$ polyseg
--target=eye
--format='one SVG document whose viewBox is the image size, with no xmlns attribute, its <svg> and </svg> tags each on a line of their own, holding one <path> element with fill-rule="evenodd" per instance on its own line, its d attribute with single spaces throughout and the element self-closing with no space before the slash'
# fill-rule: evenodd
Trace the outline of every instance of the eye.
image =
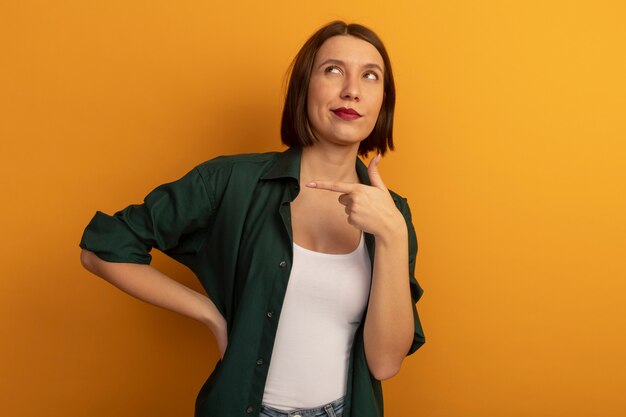
<svg viewBox="0 0 626 417">
<path fill-rule="evenodd" d="M 365 79 L 366 78 L 372 80 L 378 80 L 379 78 L 378 74 L 377 73 L 372 71 L 369 71 L 364 74 Z"/>
<path fill-rule="evenodd" d="M 340 74 L 342 73 L 341 69 L 337 66 L 335 65 L 331 65 L 327 67 L 326 67 L 324 71 L 325 73 L 329 73 Z"/>
</svg>

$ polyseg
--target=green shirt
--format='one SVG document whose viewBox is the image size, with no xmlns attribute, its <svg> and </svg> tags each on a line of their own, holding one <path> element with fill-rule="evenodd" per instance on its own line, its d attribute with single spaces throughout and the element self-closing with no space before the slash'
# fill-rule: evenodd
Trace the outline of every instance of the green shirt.
<svg viewBox="0 0 626 417">
<path fill-rule="evenodd" d="M 92 251 L 105 261 L 149 264 L 151 260 L 150 249 L 155 247 L 192 270 L 227 322 L 228 344 L 223 360 L 218 360 L 214 370 L 199 392 L 196 403 L 196 417 L 244 417 L 257 416 L 261 405 L 279 319 L 292 265 L 293 253 L 290 204 L 299 193 L 301 147 L 279 152 L 218 157 L 200 164 L 178 180 L 158 186 L 145 197 L 143 204 L 131 205 L 111 216 L 97 211 L 85 230 L 79 247 Z M 382 383 L 371 375 L 365 357 L 363 331 L 367 308 L 355 335 L 350 356 L 345 402 L 344 417 L 383 417 Z M 408 356 L 426 342 L 415 305 L 423 292 L 414 276 L 417 243 L 407 200 L 390 191 L 408 226 L 409 276 L 414 318 L 414 338 Z M 361 183 L 370 185 L 367 168 L 357 157 L 356 168 Z M 375 242 L 374 235 L 365 233 L 366 245 L 373 265 Z"/>
</svg>

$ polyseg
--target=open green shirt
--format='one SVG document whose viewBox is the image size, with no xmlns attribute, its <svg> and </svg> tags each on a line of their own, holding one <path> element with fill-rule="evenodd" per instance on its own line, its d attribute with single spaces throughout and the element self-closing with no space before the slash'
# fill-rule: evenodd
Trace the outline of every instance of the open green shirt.
<svg viewBox="0 0 626 417">
<path fill-rule="evenodd" d="M 218 360 L 214 370 L 199 392 L 196 403 L 196 417 L 243 417 L 258 416 L 262 400 L 275 337 L 292 265 L 293 251 L 290 204 L 299 193 L 301 148 L 295 147 L 282 152 L 226 156 L 218 157 L 200 164 L 178 180 L 158 186 L 145 197 L 143 204 L 131 205 L 111 216 L 97 211 L 85 230 L 79 246 L 91 251 L 105 261 L 149 264 L 151 260 L 150 250 L 155 247 L 192 270 L 227 322 L 228 344 L 223 360 Z M 363 331 L 367 308 L 355 335 L 350 355 L 344 417 L 383 417 L 382 383 L 370 373 L 365 357 Z M 394 193 L 390 192 L 408 227 L 409 276 L 414 316 L 414 338 L 408 356 L 426 342 L 415 305 L 423 292 L 414 276 L 417 243 L 407 200 Z M 361 183 L 370 185 L 367 168 L 357 157 L 356 168 Z M 375 245 L 374 235 L 365 233 L 366 245 L 373 265 Z"/>
</svg>

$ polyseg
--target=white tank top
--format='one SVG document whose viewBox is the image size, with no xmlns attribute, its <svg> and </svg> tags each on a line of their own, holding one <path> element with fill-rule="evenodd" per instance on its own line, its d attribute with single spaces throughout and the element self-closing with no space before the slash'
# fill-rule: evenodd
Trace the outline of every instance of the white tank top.
<svg viewBox="0 0 626 417">
<path fill-rule="evenodd" d="M 359 245 L 353 252 L 346 254 L 329 254 L 317 252 L 303 248 L 294 243 L 293 264 L 279 321 L 264 393 L 262 404 L 281 410 L 290 410 L 298 408 L 313 408 L 341 398 L 346 392 L 348 365 L 353 339 L 366 307 L 370 289 L 371 273 L 370 261 L 362 232 Z"/>
</svg>

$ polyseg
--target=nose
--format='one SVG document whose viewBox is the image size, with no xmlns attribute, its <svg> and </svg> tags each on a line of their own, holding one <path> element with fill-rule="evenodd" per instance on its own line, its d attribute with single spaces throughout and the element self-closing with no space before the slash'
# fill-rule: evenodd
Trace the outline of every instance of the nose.
<svg viewBox="0 0 626 417">
<path fill-rule="evenodd" d="M 353 100 L 357 102 L 360 100 L 361 96 L 360 81 L 358 77 L 353 75 L 349 75 L 344 78 L 344 85 L 342 90 L 341 95 L 343 99 Z"/>
</svg>

